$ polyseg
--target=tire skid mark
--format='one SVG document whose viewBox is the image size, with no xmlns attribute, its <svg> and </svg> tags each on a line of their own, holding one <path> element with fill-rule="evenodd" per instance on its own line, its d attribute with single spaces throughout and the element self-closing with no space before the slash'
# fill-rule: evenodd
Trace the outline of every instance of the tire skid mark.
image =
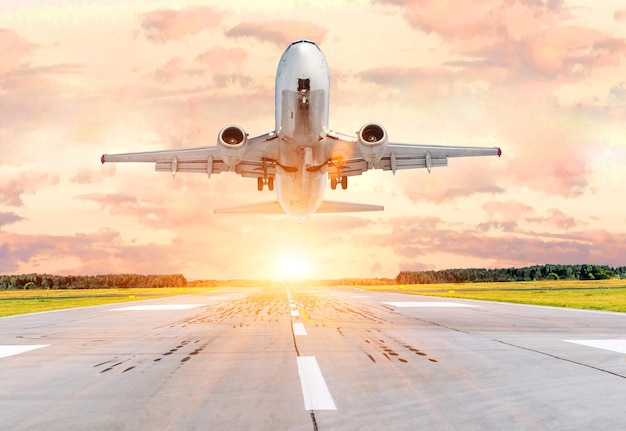
<svg viewBox="0 0 626 431">
<path fill-rule="evenodd" d="M 110 361 L 107 361 L 94 365 L 93 368 L 97 368 L 98 367 L 106 364 L 111 362 L 113 361 L 108 360 Z"/>
<path fill-rule="evenodd" d="M 112 370 L 116 367 L 124 363 L 122 362 L 124 361 L 120 362 L 119 362 L 99 372 L 101 373 L 101 374 Z"/>
</svg>

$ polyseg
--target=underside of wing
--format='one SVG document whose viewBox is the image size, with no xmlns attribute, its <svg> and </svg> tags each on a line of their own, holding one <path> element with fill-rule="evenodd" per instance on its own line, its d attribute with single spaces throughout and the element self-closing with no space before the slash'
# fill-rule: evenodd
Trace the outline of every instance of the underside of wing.
<svg viewBox="0 0 626 431">
<path fill-rule="evenodd" d="M 443 146 L 431 145 L 388 143 L 386 139 L 386 133 L 382 126 L 374 125 L 380 133 L 380 140 L 371 143 L 358 135 L 354 137 L 333 132 L 328 133 L 330 145 L 330 159 L 328 171 L 330 177 L 335 178 L 343 176 L 347 177 L 361 174 L 370 169 L 392 170 L 395 174 L 397 170 L 425 168 L 429 170 L 434 167 L 448 166 L 448 158 L 455 157 L 501 156 L 501 148 L 495 147 Z M 364 128 L 357 133 L 363 133 Z M 371 155 L 376 153 L 377 157 Z M 378 138 L 373 136 L 373 140 Z"/>
<path fill-rule="evenodd" d="M 170 172 L 174 174 L 179 172 L 213 174 L 232 171 L 245 177 L 262 177 L 266 179 L 275 176 L 275 161 L 277 150 L 277 145 L 272 134 L 268 133 L 248 140 L 245 151 L 240 162 L 230 166 L 222 156 L 217 146 L 212 146 L 172 150 L 142 152 L 115 154 L 106 154 L 101 157 L 101 163 L 118 162 L 142 162 L 155 163 L 155 170 L 161 172 Z"/>
</svg>

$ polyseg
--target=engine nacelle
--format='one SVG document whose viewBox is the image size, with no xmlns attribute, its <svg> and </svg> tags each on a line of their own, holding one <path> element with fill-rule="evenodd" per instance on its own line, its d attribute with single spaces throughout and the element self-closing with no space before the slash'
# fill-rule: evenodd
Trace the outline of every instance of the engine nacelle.
<svg viewBox="0 0 626 431">
<path fill-rule="evenodd" d="M 234 125 L 224 127 L 219 133 L 217 140 L 218 152 L 224 162 L 232 168 L 242 160 L 246 150 L 247 140 L 247 134 L 242 128 Z"/>
<path fill-rule="evenodd" d="M 358 142 L 361 155 L 370 167 L 380 160 L 383 156 L 388 143 L 388 137 L 385 129 L 380 125 L 375 123 L 371 123 L 363 126 L 358 133 Z"/>
</svg>

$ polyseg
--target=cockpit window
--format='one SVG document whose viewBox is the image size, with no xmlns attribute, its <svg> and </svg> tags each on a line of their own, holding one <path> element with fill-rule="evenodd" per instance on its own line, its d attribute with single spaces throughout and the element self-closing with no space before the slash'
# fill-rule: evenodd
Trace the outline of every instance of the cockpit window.
<svg viewBox="0 0 626 431">
<path fill-rule="evenodd" d="M 290 47 L 291 47 L 297 44 L 303 43 L 307 43 L 313 45 L 321 51 L 317 44 L 312 41 L 306 39 L 303 39 L 292 42 L 289 46 Z"/>
</svg>

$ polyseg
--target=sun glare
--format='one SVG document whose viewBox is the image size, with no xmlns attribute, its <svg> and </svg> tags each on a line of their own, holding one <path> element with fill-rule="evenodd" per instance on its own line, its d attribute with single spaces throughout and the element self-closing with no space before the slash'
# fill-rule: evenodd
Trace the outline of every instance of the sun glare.
<svg viewBox="0 0 626 431">
<path fill-rule="evenodd" d="M 276 278 L 280 280 L 300 280 L 310 278 L 312 275 L 312 266 L 310 260 L 305 257 L 297 255 L 293 255 L 283 254 L 276 263 Z"/>
</svg>

